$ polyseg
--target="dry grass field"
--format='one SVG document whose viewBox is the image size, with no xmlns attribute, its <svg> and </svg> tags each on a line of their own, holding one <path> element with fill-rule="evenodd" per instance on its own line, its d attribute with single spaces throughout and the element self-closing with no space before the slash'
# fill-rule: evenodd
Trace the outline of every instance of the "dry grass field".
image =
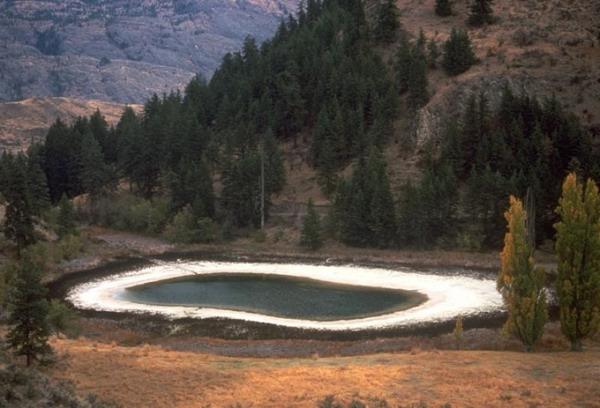
<svg viewBox="0 0 600 408">
<path fill-rule="evenodd" d="M 355 397 L 372 406 L 380 399 L 385 399 L 391 407 L 401 406 L 438 407 L 600 407 L 600 350 L 596 347 L 582 353 L 558 352 L 529 354 L 513 352 L 473 351 L 422 351 L 417 349 L 405 353 L 326 358 L 280 359 L 233 358 L 189 352 L 171 351 L 155 346 L 126 347 L 80 339 L 76 340 L 53 340 L 53 346 L 62 361 L 51 370 L 54 377 L 73 381 L 79 393 L 92 392 L 127 407 L 315 407 L 326 395 L 334 395 L 339 402 L 348 403 Z"/>
</svg>

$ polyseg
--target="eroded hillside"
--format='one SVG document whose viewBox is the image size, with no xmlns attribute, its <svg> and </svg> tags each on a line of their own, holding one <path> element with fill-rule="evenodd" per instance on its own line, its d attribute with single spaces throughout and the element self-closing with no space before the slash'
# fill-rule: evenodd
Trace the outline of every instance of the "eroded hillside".
<svg viewBox="0 0 600 408">
<path fill-rule="evenodd" d="M 124 110 L 125 105 L 94 100 L 87 100 L 68 98 L 31 98 L 26 100 L 15 102 L 0 103 L 0 151 L 4 150 L 13 152 L 25 150 L 32 141 L 40 141 L 45 135 L 48 129 L 57 118 L 69 123 L 78 116 L 89 116 L 99 109 L 109 124 L 116 124 Z M 141 110 L 141 105 L 131 105 L 136 112 Z"/>
<path fill-rule="evenodd" d="M 66 1 L 0 1 L 0 101 L 18 100 L 35 96 L 68 96 L 89 99 L 97 99 L 125 103 L 142 102 L 155 91 L 159 93 L 182 87 L 198 72 L 209 76 L 218 65 L 225 52 L 237 50 L 246 36 L 251 35 L 261 41 L 271 35 L 282 16 L 296 9 L 297 0 L 248 0 L 236 1 L 202 0 L 163 1 L 149 0 L 101 0 L 93 1 L 70 0 Z"/>
</svg>

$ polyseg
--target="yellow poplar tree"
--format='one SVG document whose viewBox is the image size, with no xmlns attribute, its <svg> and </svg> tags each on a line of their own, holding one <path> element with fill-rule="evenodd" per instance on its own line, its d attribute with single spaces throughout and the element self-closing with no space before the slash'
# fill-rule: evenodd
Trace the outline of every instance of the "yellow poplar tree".
<svg viewBox="0 0 600 408">
<path fill-rule="evenodd" d="M 571 348 L 575 351 L 582 349 L 582 339 L 595 334 L 600 330 L 600 199 L 597 185 L 592 180 L 588 179 L 584 190 L 583 183 L 578 183 L 576 175 L 572 173 L 567 176 L 563 184 L 562 193 L 557 210 L 560 220 L 555 226 L 556 232 L 556 251 L 558 258 L 558 276 L 556 287 L 560 311 L 561 328 L 563 333 L 571 342 Z"/>
<path fill-rule="evenodd" d="M 505 215 L 508 224 L 504 242 L 504 248 L 501 254 L 501 267 L 497 282 L 498 291 L 502 294 L 509 315 L 506 325 L 506 329 L 522 341 L 527 351 L 531 351 L 536 342 L 541 338 L 547 318 L 547 307 L 544 287 L 545 273 L 543 269 L 535 267 L 532 252 L 526 232 L 527 217 L 520 199 L 510 196 L 510 207 Z"/>
</svg>

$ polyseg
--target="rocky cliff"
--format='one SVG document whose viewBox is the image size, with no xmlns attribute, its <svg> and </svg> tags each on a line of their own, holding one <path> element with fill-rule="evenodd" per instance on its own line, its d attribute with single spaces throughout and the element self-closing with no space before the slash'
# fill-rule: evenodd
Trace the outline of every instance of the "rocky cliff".
<svg viewBox="0 0 600 408">
<path fill-rule="evenodd" d="M 125 103 L 142 102 L 153 92 L 159 93 L 182 87 L 198 72 L 210 76 L 226 52 L 237 50 L 246 36 L 250 35 L 260 41 L 271 36 L 283 16 L 296 9 L 298 0 L 69 0 L 61 1 L 39 0 L 2 0 L 0 4 L 0 101 L 20 100 L 34 96 L 67 96 Z"/>
</svg>

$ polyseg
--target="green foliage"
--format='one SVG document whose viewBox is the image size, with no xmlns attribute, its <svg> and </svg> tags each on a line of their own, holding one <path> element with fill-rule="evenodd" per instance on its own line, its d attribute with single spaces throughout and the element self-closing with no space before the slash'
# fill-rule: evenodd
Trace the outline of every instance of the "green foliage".
<svg viewBox="0 0 600 408">
<path fill-rule="evenodd" d="M 210 218 L 197 218 L 190 206 L 186 206 L 175 215 L 172 222 L 167 225 L 164 234 L 166 238 L 173 242 L 186 244 L 195 243 L 210 243 L 216 240 L 218 232 L 218 227 Z"/>
<path fill-rule="evenodd" d="M 355 167 L 352 176 L 349 181 L 341 181 L 338 187 L 334 201 L 331 217 L 338 235 L 343 242 L 355 246 L 362 246 L 389 247 L 394 245 L 396 234 L 396 221 L 394 204 L 389 182 L 385 160 L 377 148 L 371 148 L 368 159 L 361 157 Z"/>
<path fill-rule="evenodd" d="M 402 35 L 399 46 L 396 52 L 394 64 L 397 86 L 401 93 L 408 92 L 408 98 L 409 106 L 414 109 L 418 109 L 426 104 L 429 98 L 428 89 L 428 81 L 427 77 L 428 61 L 425 52 L 425 47 L 426 39 L 423 32 L 421 31 L 419 38 L 412 46 L 405 34 Z"/>
<path fill-rule="evenodd" d="M 320 222 L 320 218 L 314 207 L 312 199 L 309 199 L 307 206 L 307 213 L 303 220 L 300 242 L 300 245 L 313 251 L 319 249 L 323 244 Z"/>
<path fill-rule="evenodd" d="M 6 206 L 4 224 L 4 233 L 6 238 L 14 242 L 19 253 L 26 247 L 35 242 L 33 212 L 31 204 L 31 194 L 29 188 L 29 182 L 26 171 L 26 158 L 22 155 L 18 155 L 15 159 L 5 158 L 6 163 L 6 183 L 2 188 L 6 202 Z"/>
<path fill-rule="evenodd" d="M 33 213 L 38 216 L 50 207 L 50 199 L 46 175 L 43 168 L 44 164 L 44 160 L 43 147 L 40 145 L 33 145 L 28 149 L 27 158 L 27 166 L 28 184 L 30 195 L 31 205 Z"/>
<path fill-rule="evenodd" d="M 470 13 L 467 21 L 469 25 L 476 26 L 481 26 L 485 24 L 492 24 L 495 20 L 492 8 L 493 0 L 472 0 L 472 4 L 470 7 Z"/>
<path fill-rule="evenodd" d="M 599 157 L 592 147 L 589 135 L 572 115 L 564 111 L 554 98 L 541 103 L 527 95 L 516 96 L 507 87 L 496 111 L 491 110 L 484 95 L 472 96 L 468 101 L 460 123 L 449 122 L 437 165 L 445 164 L 451 167 L 460 185 L 465 186 L 459 206 L 470 215 L 463 225 L 459 236 L 483 237 L 481 243 L 484 248 L 497 248 L 502 240 L 501 232 L 504 220 L 502 215 L 508 204 L 506 197 L 511 194 L 525 196 L 528 189 L 533 197 L 535 237 L 537 244 L 554 236 L 553 225 L 556 221 L 555 205 L 560 194 L 560 187 L 554 181 L 562 178 L 576 162 L 582 174 L 591 174 Z"/>
<path fill-rule="evenodd" d="M 452 7 L 452 0 L 436 0 L 435 5 L 435 11 L 436 15 L 443 17 L 452 15 L 453 14 Z"/>
<path fill-rule="evenodd" d="M 400 201 L 399 209 L 398 238 L 401 245 L 424 248 L 436 246 L 445 238 L 455 236 L 457 223 L 456 214 L 458 203 L 457 180 L 451 168 L 445 165 L 427 169 L 420 183 L 415 186 L 408 184 L 404 186 Z"/>
<path fill-rule="evenodd" d="M 558 258 L 558 277 L 556 281 L 556 290 L 560 310 L 561 328 L 563 333 L 571 342 L 573 350 L 582 350 L 581 340 L 595 334 L 600 330 L 600 198 L 597 185 L 590 179 L 584 184 L 578 182 L 575 173 L 570 173 L 564 182 L 561 196 L 557 210 L 560 220 L 556 225 L 556 251 Z"/>
<path fill-rule="evenodd" d="M 508 225 L 501 257 L 501 269 L 498 276 L 497 287 L 503 298 L 509 314 L 506 328 L 523 342 L 527 351 L 531 351 L 533 347 L 541 337 L 548 317 L 545 290 L 544 291 L 545 271 L 541 268 L 534 266 L 533 251 L 528 242 L 526 224 L 528 220 L 521 201 L 511 196 L 509 209 L 505 215 Z"/>
<path fill-rule="evenodd" d="M 171 206 L 168 200 L 163 197 L 158 197 L 151 199 L 146 199 L 128 194 L 120 194 L 102 198 L 93 204 L 86 215 L 92 222 L 102 225 L 122 230 L 154 234 L 162 232 L 170 217 L 170 210 Z"/>
<path fill-rule="evenodd" d="M 58 228 L 57 233 L 62 238 L 72 233 L 76 232 L 75 215 L 75 210 L 73 205 L 66 195 L 63 195 L 59 203 L 58 209 L 57 224 Z"/>
<path fill-rule="evenodd" d="M 62 302 L 57 299 L 52 299 L 49 305 L 47 320 L 50 331 L 59 337 L 63 334 L 69 337 L 76 337 L 80 330 L 78 322 L 78 317 L 77 313 Z"/>
<path fill-rule="evenodd" d="M 462 73 L 468 70 L 475 62 L 475 56 L 472 48 L 471 41 L 467 32 L 463 30 L 452 29 L 449 39 L 444 44 L 444 52 L 442 65 L 448 74 L 454 76 Z"/>
<path fill-rule="evenodd" d="M 60 256 L 63 260 L 70 260 L 76 258 L 83 250 L 84 246 L 82 241 L 80 237 L 76 235 L 70 234 L 65 236 L 57 243 L 58 249 Z"/>
<path fill-rule="evenodd" d="M 378 41 L 388 43 L 393 41 L 396 37 L 400 24 L 398 20 L 399 16 L 399 11 L 394 0 L 382 0 L 377 11 L 376 24 L 375 22 L 374 35 Z"/>
<path fill-rule="evenodd" d="M 93 199 L 104 192 L 109 185 L 112 178 L 111 171 L 105 161 L 101 146 L 94 136 L 91 131 L 85 133 L 82 138 L 80 159 L 81 169 L 80 175 L 81 185 L 84 191 L 88 192 Z"/>
<path fill-rule="evenodd" d="M 48 309 L 48 304 L 45 298 L 47 290 L 41 282 L 42 270 L 26 256 L 20 262 L 9 296 L 9 313 L 8 324 L 10 328 L 7 337 L 7 342 L 10 348 L 18 355 L 26 357 L 27 366 L 52 352 L 47 342 L 49 333 L 47 321 Z"/>
</svg>

